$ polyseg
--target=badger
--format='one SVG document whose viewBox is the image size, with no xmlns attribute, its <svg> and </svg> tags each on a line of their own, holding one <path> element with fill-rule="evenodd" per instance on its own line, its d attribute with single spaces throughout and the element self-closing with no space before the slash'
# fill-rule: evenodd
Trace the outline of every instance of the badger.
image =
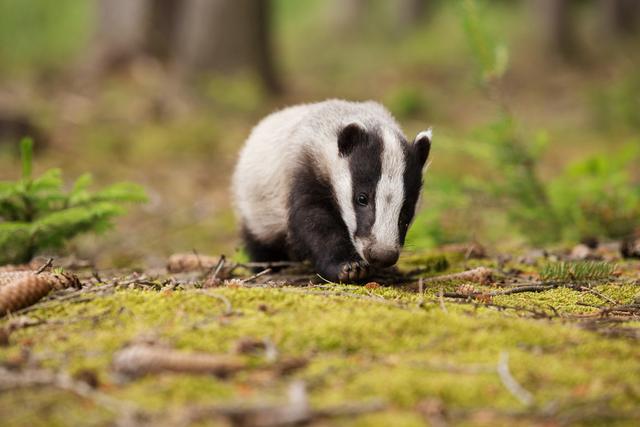
<svg viewBox="0 0 640 427">
<path fill-rule="evenodd" d="M 372 266 L 382 268 L 395 265 L 416 211 L 423 183 L 423 168 L 429 156 L 432 134 L 430 128 L 417 134 L 412 143 L 408 142 L 392 114 L 379 103 L 328 100 L 323 102 L 289 107 L 269 115 L 255 126 L 240 152 L 232 180 L 232 194 L 246 250 L 253 261 L 262 262 L 310 260 L 319 276 L 332 281 L 356 282 L 367 278 Z"/>
</svg>

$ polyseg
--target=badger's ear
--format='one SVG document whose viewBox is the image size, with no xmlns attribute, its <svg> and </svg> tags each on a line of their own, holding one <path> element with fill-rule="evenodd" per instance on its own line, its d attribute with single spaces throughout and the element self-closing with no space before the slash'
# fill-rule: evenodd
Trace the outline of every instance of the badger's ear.
<svg viewBox="0 0 640 427">
<path fill-rule="evenodd" d="M 429 156 L 431 146 L 432 134 L 432 128 L 430 128 L 425 131 L 419 132 L 416 136 L 413 145 L 414 150 L 421 165 L 424 166 Z"/>
<path fill-rule="evenodd" d="M 341 129 L 338 134 L 338 147 L 340 156 L 344 157 L 350 155 L 356 146 L 367 142 L 368 137 L 366 129 L 362 123 L 356 122 L 352 122 Z"/>
</svg>

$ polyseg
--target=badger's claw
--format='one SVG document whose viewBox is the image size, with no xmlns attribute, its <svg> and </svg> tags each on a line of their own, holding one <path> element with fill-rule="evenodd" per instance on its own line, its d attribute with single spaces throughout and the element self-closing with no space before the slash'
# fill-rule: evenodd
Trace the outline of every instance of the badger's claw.
<svg viewBox="0 0 640 427">
<path fill-rule="evenodd" d="M 369 273 L 369 268 L 368 264 L 364 261 L 360 260 L 361 261 L 352 261 L 344 263 L 341 266 L 338 274 L 338 278 L 340 282 L 354 282 L 365 279 Z"/>
</svg>

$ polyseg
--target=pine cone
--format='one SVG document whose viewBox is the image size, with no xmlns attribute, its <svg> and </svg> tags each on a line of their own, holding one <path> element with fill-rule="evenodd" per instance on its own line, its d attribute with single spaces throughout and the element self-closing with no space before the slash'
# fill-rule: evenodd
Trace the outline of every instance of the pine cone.
<svg viewBox="0 0 640 427">
<path fill-rule="evenodd" d="M 53 290 L 60 290 L 71 286 L 76 287 L 80 284 L 76 276 L 70 275 L 46 273 L 36 274 L 32 272 L 16 272 L 12 273 L 0 273 L 0 281 L 7 275 L 11 275 L 12 280 L 8 283 L 0 285 L 0 317 L 10 312 L 14 312 L 34 304 Z"/>
<path fill-rule="evenodd" d="M 175 254 L 170 256 L 167 266 L 167 270 L 172 273 L 178 273 L 196 271 L 201 271 L 213 268 L 218 264 L 218 258 L 209 256 L 186 253 L 187 254 Z"/>
<path fill-rule="evenodd" d="M 12 283 L 23 278 L 28 276 L 33 275 L 34 272 L 30 270 L 25 270 L 19 271 L 16 270 L 12 271 L 0 271 L 0 290 L 4 286 Z"/>
</svg>

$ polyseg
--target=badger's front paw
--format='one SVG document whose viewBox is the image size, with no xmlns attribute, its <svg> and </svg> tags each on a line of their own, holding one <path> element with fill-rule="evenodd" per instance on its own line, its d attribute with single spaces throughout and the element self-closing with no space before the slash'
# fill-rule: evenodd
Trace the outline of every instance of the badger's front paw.
<svg viewBox="0 0 640 427">
<path fill-rule="evenodd" d="M 362 280 L 366 278 L 369 274 L 369 265 L 365 261 L 361 260 L 359 261 L 352 261 L 341 264 L 339 270 L 338 274 L 338 278 L 340 282 L 354 282 Z"/>
</svg>

